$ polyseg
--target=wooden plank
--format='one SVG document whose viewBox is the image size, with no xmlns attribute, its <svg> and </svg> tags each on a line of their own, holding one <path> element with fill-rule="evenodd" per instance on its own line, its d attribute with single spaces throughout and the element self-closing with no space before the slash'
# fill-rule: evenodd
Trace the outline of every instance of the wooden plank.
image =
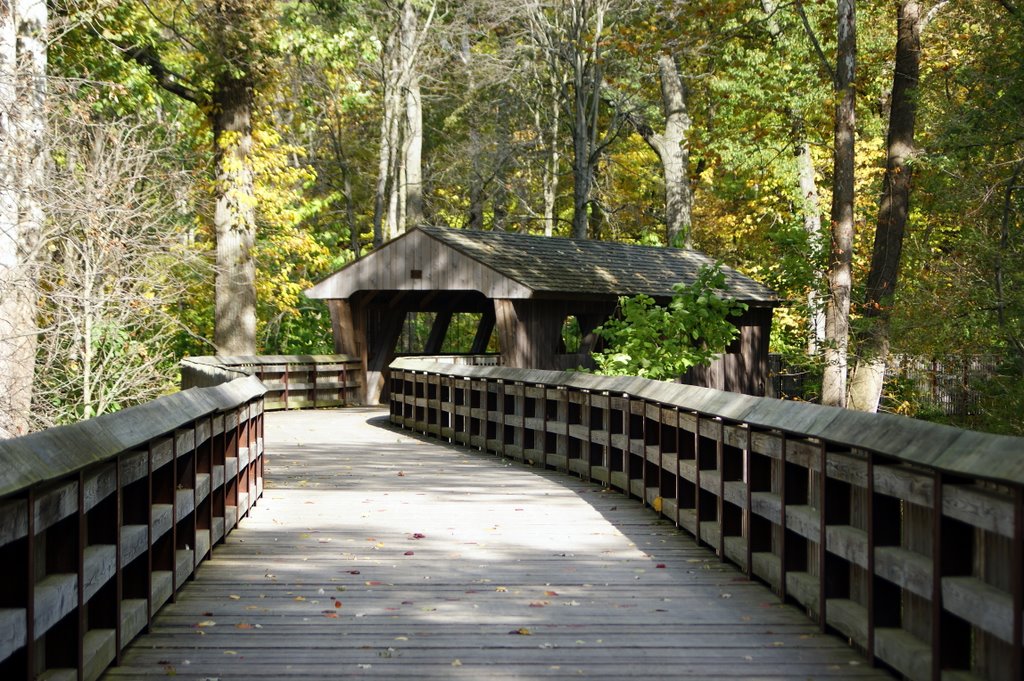
<svg viewBox="0 0 1024 681">
<path fill-rule="evenodd" d="M 261 504 L 196 572 L 196 579 L 156 616 L 152 630 L 127 649 L 121 666 L 107 671 L 107 679 L 165 678 L 170 673 L 196 678 L 305 678 L 323 676 L 397 678 L 642 678 L 886 678 L 839 639 L 821 635 L 800 610 L 780 604 L 775 596 L 685 537 L 678 528 L 636 502 L 579 479 L 407 435 L 380 425 L 384 411 L 360 409 L 335 412 L 280 412 L 268 416 L 268 491 Z"/>
</svg>

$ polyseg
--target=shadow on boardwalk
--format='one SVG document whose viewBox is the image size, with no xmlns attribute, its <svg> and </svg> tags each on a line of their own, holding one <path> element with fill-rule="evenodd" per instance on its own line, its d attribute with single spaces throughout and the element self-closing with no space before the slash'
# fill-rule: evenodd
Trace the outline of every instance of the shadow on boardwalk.
<svg viewBox="0 0 1024 681">
<path fill-rule="evenodd" d="M 537 470 L 393 429 L 379 409 L 273 413 L 267 416 L 268 488 L 257 509 L 199 571 L 195 582 L 157 616 L 152 631 L 129 648 L 121 667 L 109 670 L 108 679 L 177 676 L 192 679 L 349 678 L 539 679 L 546 678 L 887 678 L 837 638 L 821 635 L 805 616 L 696 545 L 680 531 L 624 497 L 562 474 Z"/>
</svg>

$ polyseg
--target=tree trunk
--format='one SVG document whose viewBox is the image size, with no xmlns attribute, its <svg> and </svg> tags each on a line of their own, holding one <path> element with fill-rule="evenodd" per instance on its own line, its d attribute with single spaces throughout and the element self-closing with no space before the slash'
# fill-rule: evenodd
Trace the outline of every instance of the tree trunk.
<svg viewBox="0 0 1024 681">
<path fill-rule="evenodd" d="M 251 155 L 252 135 L 253 85 L 250 78 L 225 73 L 219 80 L 212 95 L 216 177 L 214 227 L 217 240 L 215 294 L 215 345 L 219 355 L 252 355 L 256 353 L 256 305 L 254 248 L 255 240 L 255 206 L 254 175 Z"/>
<path fill-rule="evenodd" d="M 878 409 L 890 344 L 889 323 L 894 295 L 898 282 L 903 242 L 909 210 L 912 170 L 908 162 L 914 150 L 917 89 L 920 67 L 920 32 L 922 16 L 920 2 L 916 0 L 902 0 L 898 9 L 896 51 L 889 125 L 887 139 L 887 158 L 863 313 L 869 326 L 858 336 L 857 359 L 851 375 L 848 397 L 848 407 L 873 412 Z"/>
<path fill-rule="evenodd" d="M 45 157 L 43 146 L 46 123 L 45 105 L 46 95 L 48 14 L 45 2 L 38 0 L 23 0 L 0 5 L 0 103 L 0 219 L 0 439 L 22 435 L 29 430 L 37 337 L 36 312 L 37 294 L 35 270 L 43 217 L 40 195 L 45 179 Z"/>
<path fill-rule="evenodd" d="M 833 194 L 831 217 L 831 246 L 828 269 L 828 298 L 826 302 L 826 343 L 822 395 L 822 404 L 845 407 L 850 303 L 852 278 L 851 269 L 854 226 L 855 99 L 856 33 L 855 0 L 838 0 L 836 93 L 837 101 L 835 116 Z"/>
<path fill-rule="evenodd" d="M 818 264 L 821 250 L 821 223 L 820 200 L 817 187 L 815 166 L 810 151 L 810 146 L 804 137 L 801 124 L 796 144 L 796 160 L 800 192 L 802 201 L 802 209 L 804 228 L 810 248 L 809 256 Z M 822 346 L 825 338 L 826 315 L 818 288 L 812 284 L 807 294 L 808 320 L 808 355 L 815 356 Z M 814 270 L 816 280 L 824 279 L 824 274 L 817 265 Z"/>
<path fill-rule="evenodd" d="M 382 114 L 378 160 L 378 174 L 375 189 L 373 227 L 373 244 L 375 248 L 381 246 L 386 239 L 384 222 L 386 218 L 386 204 L 388 200 L 391 176 L 392 158 L 396 151 L 391 145 L 393 137 L 392 132 L 397 105 L 395 101 L 397 85 L 394 81 L 397 69 L 397 58 L 396 49 L 397 35 L 393 32 L 385 44 L 381 57 L 382 101 Z"/>
<path fill-rule="evenodd" d="M 577 89 L 575 125 L 573 131 L 573 168 L 574 176 L 572 237 L 584 240 L 588 235 L 588 209 L 591 198 L 591 189 L 593 182 L 593 169 L 590 158 L 591 147 L 590 142 L 589 127 L 584 106 L 580 101 L 582 94 Z"/>
<path fill-rule="evenodd" d="M 803 119 L 799 111 L 788 110 L 791 118 L 799 188 L 804 227 L 810 249 L 809 255 L 815 263 L 819 263 L 822 244 L 820 199 L 816 181 L 816 172 L 806 137 Z M 817 285 L 812 285 L 807 293 L 808 323 L 808 356 L 816 356 L 822 346 L 825 336 L 825 312 Z M 762 0 L 762 8 L 765 15 L 766 27 L 774 43 L 778 43 L 783 31 L 774 17 L 778 6 L 775 0 Z M 814 270 L 815 283 L 825 279 L 825 274 L 816 266 Z"/>
<path fill-rule="evenodd" d="M 601 42 L 604 38 L 604 21 L 607 8 L 605 3 L 595 3 L 592 7 L 589 3 L 576 1 L 572 7 L 573 16 L 567 41 L 572 45 L 571 69 L 573 82 L 573 120 L 572 129 L 574 152 L 574 206 L 572 235 L 576 238 L 587 238 L 589 222 L 588 210 L 592 201 L 596 167 L 602 148 L 599 138 L 599 112 L 603 79 Z"/>
<path fill-rule="evenodd" d="M 549 237 L 553 235 L 556 221 L 555 211 L 559 179 L 559 164 L 560 158 L 559 139 L 560 105 L 556 92 L 552 99 L 552 117 L 547 129 L 548 144 L 545 150 L 545 155 L 542 178 L 544 234 Z"/>
<path fill-rule="evenodd" d="M 658 156 L 662 166 L 665 188 L 666 210 L 666 237 L 668 246 L 690 248 L 692 244 L 691 232 L 692 224 L 692 192 L 688 174 L 689 156 L 687 138 L 691 120 L 688 114 L 685 89 L 673 58 L 665 53 L 658 58 L 662 95 L 662 103 L 666 121 L 664 133 L 657 135 L 645 121 L 634 120 L 634 126 L 645 141 Z"/>
<path fill-rule="evenodd" d="M 404 224 L 406 229 L 422 224 L 424 220 L 423 207 L 422 153 L 423 133 L 421 95 L 418 76 L 413 75 L 406 95 L 406 155 L 405 166 L 406 188 L 406 207 Z"/>
<path fill-rule="evenodd" d="M 402 6 L 401 34 L 402 56 L 402 69 L 407 83 L 402 95 L 405 99 L 404 194 L 405 211 L 398 230 L 401 231 L 423 223 L 422 177 L 422 150 L 423 138 L 422 107 L 420 85 L 415 56 L 418 41 L 416 12 L 411 2 L 405 1 Z"/>
</svg>

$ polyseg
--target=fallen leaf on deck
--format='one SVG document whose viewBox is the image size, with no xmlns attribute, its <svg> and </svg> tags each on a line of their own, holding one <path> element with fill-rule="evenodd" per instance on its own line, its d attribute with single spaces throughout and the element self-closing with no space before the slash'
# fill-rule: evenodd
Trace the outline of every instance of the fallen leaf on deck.
<svg viewBox="0 0 1024 681">
<path fill-rule="evenodd" d="M 357 570 L 351 570 L 347 573 L 354 575 L 359 575 L 361 571 Z"/>
<path fill-rule="evenodd" d="M 463 665 L 459 659 L 456 659 L 452 661 L 451 666 L 455 667 L 459 667 Z"/>
<path fill-rule="evenodd" d="M 337 609 L 342 607 L 342 602 L 339 600 L 335 600 L 334 603 L 334 607 Z"/>
<path fill-rule="evenodd" d="M 406 474 L 402 471 L 399 471 L 397 475 L 399 477 L 404 477 L 405 475 Z"/>
<path fill-rule="evenodd" d="M 525 627 L 521 627 L 521 628 L 510 631 L 509 634 L 516 635 L 532 635 L 532 633 L 529 629 Z"/>
<path fill-rule="evenodd" d="M 666 564 L 662 563 L 655 564 L 657 569 L 664 569 L 666 568 Z"/>
<path fill-rule="evenodd" d="M 235 625 L 235 628 L 245 630 L 252 629 L 255 627 L 251 624 L 242 622 Z"/>
<path fill-rule="evenodd" d="M 408 551 L 404 552 L 405 557 L 406 556 L 410 556 L 414 555 L 414 552 L 412 551 Z"/>
<path fill-rule="evenodd" d="M 229 599 L 234 600 L 240 600 L 240 595 L 234 594 L 230 594 L 229 597 Z"/>
<path fill-rule="evenodd" d="M 413 539 L 421 539 L 426 538 L 426 535 L 422 533 L 413 533 L 411 537 Z"/>
<path fill-rule="evenodd" d="M 663 504 L 663 498 L 659 496 L 653 500 L 652 507 L 655 512 L 660 513 L 662 512 Z"/>
<path fill-rule="evenodd" d="M 237 651 L 231 650 L 225 650 L 224 649 L 223 654 L 228 655 L 238 655 Z"/>
<path fill-rule="evenodd" d="M 211 627 L 216 625 L 216 622 L 212 620 L 205 620 L 200 622 L 195 625 L 197 627 Z"/>
<path fill-rule="evenodd" d="M 293 600 L 299 602 L 307 600 L 302 596 L 296 596 Z"/>
<path fill-rule="evenodd" d="M 378 581 L 366 581 L 365 584 L 367 586 L 377 586 L 382 585 L 382 582 Z"/>
<path fill-rule="evenodd" d="M 558 596 L 558 593 L 552 590 L 547 590 L 549 591 L 545 591 L 545 595 L 551 597 Z"/>
<path fill-rule="evenodd" d="M 496 593 L 497 592 L 506 592 L 508 591 L 507 587 L 501 586 L 499 586 L 495 588 Z"/>
<path fill-rule="evenodd" d="M 529 604 L 529 607 L 535 608 L 546 607 L 549 603 L 549 601 L 534 601 Z"/>
<path fill-rule="evenodd" d="M 338 618 L 338 614 L 336 612 L 328 610 L 324 610 L 326 611 L 322 611 L 322 615 L 327 618 L 337 619 Z"/>
</svg>

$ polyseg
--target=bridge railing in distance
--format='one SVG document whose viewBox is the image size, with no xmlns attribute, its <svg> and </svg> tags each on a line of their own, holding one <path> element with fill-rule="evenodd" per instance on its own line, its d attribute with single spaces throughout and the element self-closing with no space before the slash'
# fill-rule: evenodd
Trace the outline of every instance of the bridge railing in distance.
<svg viewBox="0 0 1024 681">
<path fill-rule="evenodd" d="M 404 358 L 392 364 L 390 412 L 394 424 L 506 457 L 566 472 L 616 488 L 653 508 L 785 599 L 800 605 L 823 629 L 839 633 L 865 652 L 873 664 L 882 664 L 911 679 L 967 678 L 1022 679 L 1022 615 L 1024 600 L 1024 440 L 957 429 L 891 415 L 870 414 L 635 378 L 612 378 L 579 373 L 446 365 Z"/>
<path fill-rule="evenodd" d="M 361 362 L 346 355 L 266 355 L 262 356 L 208 356 L 183 358 L 180 363 L 182 389 L 215 385 L 246 375 L 254 375 L 266 385 L 265 409 L 271 410 L 346 406 L 360 403 L 360 388 Z"/>
<path fill-rule="evenodd" d="M 66 678 L 93 681 L 111 664 L 117 662 L 125 646 L 150 624 L 156 611 L 174 596 L 198 566 L 249 511 L 263 492 L 263 385 L 251 376 L 220 385 L 181 392 L 109 415 L 0 442 L 0 679 Z"/>
</svg>

